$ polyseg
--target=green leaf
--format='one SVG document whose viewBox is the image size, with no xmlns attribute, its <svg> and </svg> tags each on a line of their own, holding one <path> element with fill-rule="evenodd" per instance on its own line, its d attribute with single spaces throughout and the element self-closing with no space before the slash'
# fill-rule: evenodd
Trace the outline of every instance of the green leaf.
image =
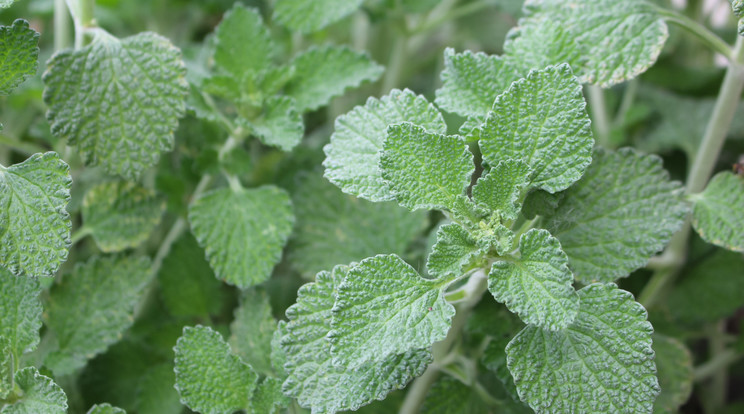
<svg viewBox="0 0 744 414">
<path fill-rule="evenodd" d="M 68 141 L 69 145 L 77 146 L 86 165 L 102 165 L 106 171 L 134 181 L 145 169 L 156 164 L 161 152 L 173 149 L 173 134 L 178 124 L 178 119 L 185 114 L 185 101 L 188 94 L 188 85 L 185 79 L 186 70 L 179 51 L 165 38 L 152 33 L 143 33 L 120 40 L 98 29 L 92 43 L 84 48 L 59 52 L 52 57 L 43 78 L 45 83 L 44 100 L 49 107 L 47 115 L 53 134 Z"/>
<path fill-rule="evenodd" d="M 521 212 L 527 219 L 531 220 L 538 216 L 551 216 L 560 204 L 566 193 L 563 192 L 552 194 L 542 190 L 537 190 L 529 193 L 524 201 Z"/>
<path fill-rule="evenodd" d="M 8 338 L 0 335 L 0 401 L 5 400 L 13 390 L 14 386 L 14 381 L 15 363 L 17 359 L 14 355 L 12 347 Z"/>
<path fill-rule="evenodd" d="M 29 77 L 34 75 L 37 70 L 39 49 L 38 45 L 39 33 L 29 27 L 29 23 L 22 19 L 16 19 L 11 26 L 0 26 L 0 95 L 8 95 L 19 85 Z M 11 4 L 1 5 L 0 7 L 7 7 Z"/>
<path fill-rule="evenodd" d="M 273 96 L 264 101 L 265 105 L 262 115 L 249 121 L 242 119 L 240 120 L 246 123 L 252 131 L 264 144 L 276 147 L 285 151 L 289 151 L 301 142 L 304 132 L 304 125 L 301 114 L 296 108 L 295 102 L 292 98 L 284 96 Z"/>
<path fill-rule="evenodd" d="M 244 292 L 241 300 L 241 304 L 235 311 L 235 317 L 230 326 L 231 335 L 229 340 L 232 350 L 244 361 L 250 365 L 259 373 L 265 375 L 273 374 L 273 369 L 271 363 L 271 343 L 277 323 L 273 317 L 268 295 L 263 290 L 251 289 Z"/>
<path fill-rule="evenodd" d="M 467 145 L 461 137 L 430 133 L 424 128 L 408 123 L 389 126 L 380 160 L 380 165 L 383 179 L 388 183 L 390 190 L 400 205 L 411 210 L 424 209 L 452 209 L 456 204 L 456 198 L 465 194 L 474 170 L 473 155 L 469 150 Z"/>
<path fill-rule="evenodd" d="M 733 251 L 744 252 L 744 200 L 744 177 L 728 172 L 722 172 L 714 176 L 701 194 L 694 196 L 694 205 L 692 219 L 692 225 L 705 241 Z"/>
<path fill-rule="evenodd" d="M 510 159 L 506 159 L 497 163 L 485 175 L 480 178 L 472 190 L 473 200 L 478 204 L 493 211 L 499 212 L 501 217 L 507 220 L 515 220 L 520 212 L 524 194 L 533 174 L 529 166 L 522 161 Z"/>
<path fill-rule="evenodd" d="M 666 413 L 674 414 L 688 399 L 692 391 L 693 381 L 693 370 L 691 353 L 683 343 L 676 339 L 658 334 L 653 334 L 653 348 L 655 352 L 655 362 L 658 372 L 658 378 L 661 391 L 655 402 L 653 413 L 658 414 Z"/>
<path fill-rule="evenodd" d="M 732 4 L 732 8 L 735 15 L 738 19 L 738 33 L 740 36 L 744 36 L 744 0 L 730 0 Z"/>
<path fill-rule="evenodd" d="M 558 412 L 583 412 L 650 413 L 659 390 L 651 345 L 652 326 L 646 319 L 647 315 L 645 309 L 633 299 L 631 294 L 619 289 L 613 284 L 594 284 L 579 290 L 580 310 L 572 325 L 561 331 L 553 332 L 544 330 L 536 326 L 527 326 L 507 346 L 507 365 L 513 376 L 521 399 L 529 404 L 537 413 Z"/>
<path fill-rule="evenodd" d="M 412 379 L 423 372 L 432 355 L 427 350 L 414 350 L 401 355 L 393 355 L 382 361 L 364 364 L 356 369 L 350 369 L 344 366 L 333 366 L 331 355 L 331 345 L 326 337 L 331 329 L 332 310 L 337 289 L 349 268 L 345 266 L 338 266 L 331 272 L 320 272 L 316 278 L 316 282 L 307 284 L 299 288 L 297 302 L 286 311 L 289 321 L 286 326 L 286 334 L 282 337 L 281 346 L 287 358 L 285 366 L 288 376 L 283 385 L 284 394 L 297 400 L 301 406 L 312 409 L 313 414 L 322 413 L 333 413 L 343 410 L 354 410 L 373 401 L 385 398 L 390 391 L 402 388 Z"/>
<path fill-rule="evenodd" d="M 97 404 L 91 407 L 87 414 L 126 414 L 126 411 L 120 408 L 112 406 L 106 402 L 102 404 Z"/>
<path fill-rule="evenodd" d="M 333 311 L 332 330 L 328 333 L 334 364 L 343 365 L 350 369 L 357 368 L 368 362 L 381 362 L 392 356 L 419 349 L 428 349 L 433 343 L 445 339 L 456 309 L 444 299 L 444 290 L 451 279 L 430 280 L 422 278 L 415 270 L 396 255 L 379 255 L 364 260 L 350 269 L 338 288 Z"/>
<path fill-rule="evenodd" d="M 426 414 L 488 414 L 492 412 L 479 395 L 475 387 L 467 385 L 449 375 L 444 375 L 431 386 L 421 407 L 421 413 Z"/>
<path fill-rule="evenodd" d="M 17 277 L 0 267 L 0 285 L 2 289 L 0 293 L 0 337 L 5 339 L 10 355 L 16 363 L 24 353 L 30 352 L 36 349 L 40 339 L 39 332 L 41 325 L 42 306 L 39 298 L 40 288 L 38 280 L 31 278 Z M 4 347 L 0 345 L 0 353 Z"/>
<path fill-rule="evenodd" d="M 101 250 L 105 252 L 114 252 L 138 246 L 148 238 L 153 229 L 159 225 L 162 214 L 165 208 L 165 203 L 150 190 L 144 188 L 136 183 L 123 181 L 116 181 L 103 183 L 89 190 L 83 200 L 82 212 L 84 227 L 89 230 Z"/>
<path fill-rule="evenodd" d="M 290 29 L 304 33 L 309 33 L 317 31 L 355 12 L 361 5 L 364 0 L 277 0 L 274 11 L 274 18 L 280 23 Z"/>
<path fill-rule="evenodd" d="M 180 402 L 180 396 L 174 387 L 175 381 L 174 365 L 171 361 L 154 366 L 145 372 L 139 383 L 135 401 L 136 412 L 139 414 L 181 414 L 183 410 L 183 406 Z"/>
<path fill-rule="evenodd" d="M 355 51 L 345 46 L 328 46 L 314 47 L 302 53 L 293 59 L 289 64 L 295 68 L 295 75 L 286 86 L 285 93 L 296 99 L 298 112 L 304 112 L 314 110 L 330 102 L 333 97 L 342 95 L 347 88 L 355 88 L 365 81 L 376 81 L 385 69 L 373 61 L 367 53 Z"/>
<path fill-rule="evenodd" d="M 382 178 L 379 165 L 381 152 L 387 133 L 388 126 L 406 121 L 422 127 L 431 133 L 444 134 L 447 129 L 445 122 L 438 110 L 423 97 L 415 95 L 411 90 L 394 90 L 381 99 L 369 98 L 364 106 L 357 106 L 348 113 L 337 118 L 335 122 L 335 131 L 331 137 L 331 142 L 323 148 L 327 157 L 323 163 L 325 170 L 325 177 L 340 188 L 346 193 L 372 201 L 390 201 L 394 199 L 387 185 Z"/>
<path fill-rule="evenodd" d="M 61 283 L 53 286 L 45 307 L 45 322 L 54 334 L 59 348 L 47 356 L 45 363 L 57 376 L 71 373 L 85 365 L 87 360 L 102 352 L 114 343 L 120 340 L 123 332 L 132 325 L 135 305 L 139 302 L 141 294 L 151 276 L 149 259 L 144 257 L 94 257 L 85 263 L 78 264 L 72 273 L 64 276 Z"/>
<path fill-rule="evenodd" d="M 518 257 L 507 256 L 493 263 L 489 276 L 489 290 L 497 301 L 504 303 L 513 312 L 518 314 L 525 322 L 550 331 L 558 331 L 571 324 L 578 312 L 579 298 L 572 286 L 573 276 L 568 267 L 568 258 L 561 248 L 559 241 L 550 235 L 548 231 L 540 229 L 531 229 L 520 238 Z"/>
<path fill-rule="evenodd" d="M 34 154 L 25 161 L 7 168 L 0 165 L 0 266 L 4 267 L 17 276 L 52 276 L 67 258 L 70 241 L 71 220 L 66 208 L 70 198 L 71 178 L 68 165 L 55 153 Z"/>
<path fill-rule="evenodd" d="M 262 283 L 270 277 L 273 268 L 279 260 L 284 246 L 292 230 L 294 218 L 289 197 L 285 191 L 273 186 L 265 186 L 258 188 L 235 192 L 228 188 L 219 189 L 206 194 L 194 201 L 189 208 L 189 220 L 194 234 L 199 243 L 206 251 L 207 257 L 218 278 L 241 288 L 245 288 Z"/>
<path fill-rule="evenodd" d="M 569 259 L 569 266 L 577 279 L 583 283 L 598 281 L 608 282 L 620 277 L 624 277 L 645 264 L 652 255 L 660 251 L 669 241 L 672 235 L 681 227 L 688 212 L 688 207 L 682 198 L 683 190 L 679 183 L 670 181 L 659 157 L 651 155 L 643 155 L 631 149 L 622 149 L 616 152 L 597 151 L 583 178 L 566 192 L 557 210 L 545 219 L 545 226 L 560 242 Z"/>
<path fill-rule="evenodd" d="M 176 388 L 181 396 L 181 401 L 191 409 L 204 414 L 216 414 L 235 411 L 243 409 L 251 413 L 251 398 L 259 377 L 250 366 L 242 362 L 238 356 L 232 354 L 229 346 L 218 333 L 207 326 L 184 327 L 183 335 L 179 338 L 175 347 L 175 360 Z"/>
<path fill-rule="evenodd" d="M 581 87 L 567 64 L 531 71 L 526 78 L 512 84 L 507 91 L 497 97 L 484 125 L 473 132 L 480 138 L 479 144 L 485 161 L 494 167 L 500 161 L 509 159 L 521 161 L 534 171 L 529 186 L 553 193 L 563 190 L 579 179 L 591 161 L 591 154 L 594 143 Z"/>
<path fill-rule="evenodd" d="M 273 377 L 265 377 L 263 381 L 259 384 L 254 393 L 252 401 L 253 413 L 256 414 L 270 414 L 277 413 L 280 408 L 286 407 L 290 404 L 290 400 L 282 393 L 282 381 Z"/>
<path fill-rule="evenodd" d="M 427 224 L 425 212 L 412 213 L 392 202 L 382 203 L 374 203 L 344 194 L 317 174 L 309 174 L 300 178 L 293 199 L 297 220 L 289 257 L 295 268 L 309 278 L 321 270 L 330 269 L 338 263 L 351 263 L 374 255 L 391 253 L 402 255 L 413 240 L 423 232 Z"/>
<path fill-rule="evenodd" d="M 5 406 L 0 411 L 1 414 L 65 414 L 67 411 L 67 398 L 63 390 L 50 378 L 40 374 L 35 367 L 27 367 L 17 372 L 15 376 L 16 386 L 21 390 L 21 395 L 19 399 L 13 403 Z"/>
<path fill-rule="evenodd" d="M 231 9 L 226 12 L 222 20 L 215 30 L 214 62 L 217 68 L 223 72 L 229 74 L 239 81 L 248 73 L 255 73 L 270 67 L 272 63 L 272 58 L 275 52 L 275 47 L 268 30 L 264 25 L 261 16 L 257 11 L 247 8 L 237 2 Z"/>
</svg>

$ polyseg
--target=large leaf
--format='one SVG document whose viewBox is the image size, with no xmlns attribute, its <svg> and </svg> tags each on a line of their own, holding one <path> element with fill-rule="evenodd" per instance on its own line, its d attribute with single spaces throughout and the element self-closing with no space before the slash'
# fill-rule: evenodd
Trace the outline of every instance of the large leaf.
<svg viewBox="0 0 744 414">
<path fill-rule="evenodd" d="M 561 331 L 553 332 L 534 326 L 525 327 L 507 346 L 507 365 L 513 376 L 520 398 L 529 404 L 537 413 L 560 412 L 580 412 L 651 413 L 659 390 L 651 345 L 652 326 L 646 319 L 647 315 L 645 309 L 635 301 L 630 293 L 620 290 L 613 284 L 594 284 L 579 290 L 580 310 L 572 325 Z"/>
<path fill-rule="evenodd" d="M 70 199 L 71 178 L 67 164 L 55 153 L 49 152 L 42 154 L 35 154 L 25 161 L 7 168 L 0 165 L 0 265 L 19 276 L 23 275 L 35 277 L 44 276 L 52 276 L 67 258 L 70 241 L 71 220 L 65 208 Z"/>
<path fill-rule="evenodd" d="M 215 31 L 214 63 L 218 69 L 230 75 L 240 82 L 245 73 L 259 72 L 270 67 L 275 48 L 268 30 L 264 25 L 261 16 L 257 11 L 247 8 L 237 2 L 225 15 Z"/>
<path fill-rule="evenodd" d="M 274 14 L 275 19 L 280 23 L 293 30 L 308 33 L 320 30 L 326 26 L 341 19 L 357 10 L 361 5 L 364 0 L 278 0 L 275 5 Z"/>
<path fill-rule="evenodd" d="M 653 348 L 655 352 L 655 363 L 657 367 L 659 383 L 661 391 L 654 405 L 654 414 L 673 414 L 678 412 L 679 407 L 687 401 L 692 391 L 693 379 L 692 355 L 685 345 L 677 339 L 657 334 L 653 334 Z"/>
<path fill-rule="evenodd" d="M 692 225 L 705 241 L 735 251 L 744 252 L 744 177 L 728 172 L 723 172 L 714 176 L 708 184 L 705 190 L 694 198 L 695 203 L 692 218 Z"/>
<path fill-rule="evenodd" d="M 235 317 L 230 326 L 231 335 L 229 342 L 234 353 L 241 357 L 241 359 L 250 365 L 259 373 L 265 375 L 273 375 L 273 369 L 271 363 L 271 343 L 277 324 L 273 316 L 268 296 L 265 291 L 257 289 L 250 289 L 243 293 L 240 306 L 235 311 Z"/>
<path fill-rule="evenodd" d="M 3 407 L 0 411 L 1 414 L 63 414 L 67 413 L 67 398 L 63 390 L 50 378 L 40 374 L 35 367 L 27 367 L 17 372 L 15 376 L 16 385 L 20 391 L 20 398 L 12 403 Z"/>
<path fill-rule="evenodd" d="M 16 363 L 20 360 L 21 355 L 34 350 L 39 342 L 39 330 L 41 326 L 42 305 L 39 297 L 40 291 L 39 282 L 35 279 L 15 276 L 0 267 L 0 284 L 1 288 L 0 297 L 0 338 L 5 338 L 8 350 Z M 3 353 L 3 346 L 0 346 L 0 353 Z"/>
<path fill-rule="evenodd" d="M 0 95 L 7 95 L 26 79 L 36 73 L 39 50 L 38 45 L 39 33 L 34 30 L 29 28 L 29 22 L 19 19 L 14 21 L 11 26 L 0 26 Z"/>
<path fill-rule="evenodd" d="M 86 165 L 102 165 L 107 172 L 131 179 L 137 178 L 144 170 L 157 162 L 161 152 L 171 150 L 173 146 L 173 134 L 178 124 L 178 119 L 184 115 L 188 87 L 185 77 L 186 70 L 179 51 L 167 39 L 152 33 L 143 33 L 120 40 L 99 29 L 91 44 L 81 49 L 61 51 L 53 56 L 43 77 L 45 83 L 44 100 L 49 107 L 47 115 L 54 135 L 67 140 L 69 144 L 77 146 Z"/>
</svg>

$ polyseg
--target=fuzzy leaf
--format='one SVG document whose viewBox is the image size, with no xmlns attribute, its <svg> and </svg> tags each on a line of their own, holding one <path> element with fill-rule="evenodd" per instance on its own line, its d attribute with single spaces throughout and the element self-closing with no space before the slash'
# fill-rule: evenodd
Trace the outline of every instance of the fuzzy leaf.
<svg viewBox="0 0 744 414">
<path fill-rule="evenodd" d="M 302 118 L 301 113 L 297 111 L 295 103 L 293 99 L 285 96 L 272 96 L 266 100 L 263 114 L 259 117 L 250 121 L 243 120 L 264 144 L 279 148 L 284 151 L 289 151 L 301 142 L 304 132 L 304 124 Z"/>
<path fill-rule="evenodd" d="M 35 154 L 25 161 L 7 168 L 0 165 L 0 266 L 4 267 L 17 276 L 52 276 L 67 258 L 70 241 L 71 220 L 66 208 L 70 198 L 71 178 L 68 165 L 55 153 L 48 152 L 43 154 Z"/>
<path fill-rule="evenodd" d="M 744 177 L 727 172 L 722 172 L 713 177 L 703 192 L 694 198 L 695 203 L 692 218 L 692 225 L 705 241 L 735 251 L 744 252 Z"/>
<path fill-rule="evenodd" d="M 640 154 L 631 149 L 622 149 L 616 152 L 597 151 L 594 155 L 594 160 L 581 180 L 567 190 L 559 206 L 552 215 L 546 217 L 545 226 L 560 242 L 569 259 L 569 266 L 578 280 L 585 284 L 594 281 L 608 282 L 620 277 L 624 277 L 645 264 L 651 256 L 661 250 L 684 222 L 688 208 L 682 198 L 683 190 L 679 183 L 670 181 L 668 174 L 662 167 L 662 161 L 658 156 Z"/>
<path fill-rule="evenodd" d="M 189 219 L 193 232 L 200 244 L 205 249 L 207 257 L 218 278 L 230 284 L 243 288 L 259 284 L 268 279 L 274 266 L 278 263 L 284 246 L 291 232 L 294 220 L 289 197 L 283 190 L 271 185 L 254 189 L 242 190 L 235 192 L 228 188 L 219 189 L 206 194 L 193 202 L 189 208 Z"/>
<path fill-rule="evenodd" d="M 422 127 L 431 133 L 444 134 L 447 128 L 443 118 L 436 108 L 423 97 L 416 95 L 409 90 L 394 90 L 381 99 L 369 98 L 364 106 L 357 106 L 348 113 L 337 118 L 335 122 L 335 131 L 331 137 L 331 141 L 324 149 L 326 158 L 322 165 L 326 168 L 324 176 L 346 193 L 373 201 L 389 201 L 394 199 L 382 177 L 379 165 L 380 155 L 387 133 L 388 126 L 405 122 L 409 122 Z"/>
<path fill-rule="evenodd" d="M 653 414 L 675 414 L 680 406 L 687 401 L 692 391 L 693 379 L 692 355 L 685 345 L 677 339 L 657 334 L 653 334 L 653 348 L 655 352 L 655 363 L 657 367 L 659 384 L 661 388 L 661 392 L 655 402 Z"/>
<path fill-rule="evenodd" d="M 512 84 L 507 91 L 497 97 L 484 125 L 476 131 L 484 160 L 493 166 L 504 160 L 520 160 L 533 170 L 529 187 L 543 189 L 552 193 L 563 190 L 579 179 L 591 161 L 591 154 L 594 143 L 581 87 L 567 64 L 532 71 L 524 78 Z"/>
<path fill-rule="evenodd" d="M 37 346 L 40 340 L 39 331 L 41 324 L 42 306 L 39 298 L 40 288 L 38 280 L 33 278 L 17 277 L 0 267 L 0 284 L 1 288 L 0 297 L 0 338 L 4 338 L 14 360 L 19 362 L 21 356 L 25 353 L 33 351 Z M 1 353 L 4 347 L 0 346 Z"/>
<path fill-rule="evenodd" d="M 288 406 L 290 402 L 289 398 L 284 395 L 282 391 L 282 380 L 272 377 L 265 377 L 263 381 L 259 384 L 254 393 L 252 401 L 253 413 L 256 414 L 272 414 L 277 413 L 280 408 Z"/>
<path fill-rule="evenodd" d="M 91 407 L 87 414 L 126 414 L 126 411 L 120 408 L 112 406 L 106 402 L 102 404 L 97 404 Z"/>
<path fill-rule="evenodd" d="M 452 223 L 440 227 L 437 232 L 436 241 L 427 260 L 427 268 L 430 274 L 438 278 L 451 277 L 459 277 L 467 270 L 478 264 L 480 260 L 493 249 L 500 254 L 504 254 L 510 250 L 513 243 L 514 235 L 509 229 L 499 224 L 493 226 L 483 223 L 482 227 L 471 232 L 458 224 Z"/>
<path fill-rule="evenodd" d="M 246 73 L 255 73 L 270 67 L 272 58 L 275 52 L 275 47 L 268 30 L 264 25 L 261 16 L 257 11 L 247 8 L 237 2 L 231 9 L 226 12 L 222 20 L 215 30 L 214 62 L 217 68 L 225 73 L 229 74 L 237 80 L 241 80 Z"/>
<path fill-rule="evenodd" d="M 732 8 L 735 15 L 738 19 L 738 33 L 740 36 L 744 36 L 744 0 L 730 0 L 732 4 Z"/>
<path fill-rule="evenodd" d="M 480 178 L 472 190 L 473 200 L 478 204 L 493 211 L 498 211 L 501 217 L 508 220 L 515 220 L 521 209 L 521 200 L 531 179 L 532 171 L 528 165 L 521 161 L 510 159 L 506 159 L 499 162 Z"/>
<path fill-rule="evenodd" d="M 349 15 L 358 9 L 364 0 L 277 0 L 274 11 L 274 18 L 280 23 L 290 29 L 304 33 L 309 33 L 317 31 Z"/>
<path fill-rule="evenodd" d="M 242 362 L 238 356 L 232 354 L 229 346 L 218 333 L 208 327 L 197 326 L 195 327 L 185 327 L 174 348 L 175 358 L 176 388 L 181 396 L 181 401 L 191 409 L 204 414 L 217 414 L 236 411 L 242 409 L 251 412 L 251 398 L 259 377 L 250 366 Z"/>
<path fill-rule="evenodd" d="M 15 376 L 16 386 L 20 389 L 22 394 L 21 398 L 11 404 L 7 405 L 0 410 L 0 414 L 65 414 L 67 411 L 67 398 L 63 390 L 50 378 L 40 374 L 35 367 L 27 367 L 17 372 Z"/>
<path fill-rule="evenodd" d="M 645 309 L 633 299 L 631 294 L 619 289 L 613 284 L 594 284 L 579 290 L 580 310 L 572 325 L 561 331 L 553 332 L 541 329 L 536 326 L 527 326 L 507 346 L 507 365 L 513 376 L 520 398 L 529 404 L 537 413 L 560 412 L 579 412 L 650 413 L 659 390 L 651 345 L 652 326 L 646 319 L 647 315 Z"/>
<path fill-rule="evenodd" d="M 235 311 L 235 317 L 230 326 L 231 336 L 229 342 L 234 353 L 241 357 L 241 359 L 250 365 L 260 374 L 269 375 L 273 373 L 271 362 L 271 343 L 277 323 L 273 317 L 269 299 L 264 290 L 251 289 L 244 292 L 241 300 L 241 304 Z"/>
<path fill-rule="evenodd" d="M 29 77 L 34 75 L 37 70 L 39 49 L 38 45 L 39 33 L 29 28 L 29 23 L 22 19 L 16 19 L 11 26 L 0 26 L 0 95 L 8 95 L 19 85 Z"/>
<path fill-rule="evenodd" d="M 13 391 L 14 385 L 15 364 L 17 360 L 15 356 L 9 339 L 1 335 L 0 336 L 0 401 L 7 399 L 8 395 Z"/>
<path fill-rule="evenodd" d="M 188 94 L 188 85 L 185 79 L 186 70 L 179 51 L 167 39 L 152 33 L 143 33 L 120 40 L 100 30 L 90 45 L 80 49 L 62 51 L 53 56 L 43 77 L 45 83 L 44 100 L 49 107 L 47 115 L 53 134 L 68 141 L 69 145 L 77 146 L 86 166 L 102 165 L 107 172 L 134 180 L 146 169 L 156 164 L 161 152 L 173 149 L 173 134 L 178 124 L 178 119 L 185 114 L 185 101 Z"/>
</svg>

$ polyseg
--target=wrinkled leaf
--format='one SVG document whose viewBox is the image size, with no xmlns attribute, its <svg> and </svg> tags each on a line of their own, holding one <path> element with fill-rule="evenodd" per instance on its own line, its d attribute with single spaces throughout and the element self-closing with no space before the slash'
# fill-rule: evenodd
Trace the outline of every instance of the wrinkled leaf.
<svg viewBox="0 0 744 414">
<path fill-rule="evenodd" d="M 744 252 L 744 177 L 728 172 L 722 172 L 713 177 L 703 192 L 694 198 L 694 205 L 692 219 L 693 226 L 705 241 L 733 251 Z"/>
<path fill-rule="evenodd" d="M 38 45 L 39 33 L 29 28 L 29 24 L 26 20 L 18 19 L 10 26 L 0 26 L 0 95 L 8 95 L 27 78 L 34 75 L 37 70 L 39 49 Z M 0 3 L 0 8 L 9 6 Z"/>
</svg>

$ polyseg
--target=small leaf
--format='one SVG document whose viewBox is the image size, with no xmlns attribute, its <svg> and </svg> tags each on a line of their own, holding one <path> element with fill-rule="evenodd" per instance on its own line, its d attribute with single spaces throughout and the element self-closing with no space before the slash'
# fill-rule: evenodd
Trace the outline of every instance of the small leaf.
<svg viewBox="0 0 744 414">
<path fill-rule="evenodd" d="M 426 397 L 422 404 L 421 413 L 430 414 L 488 414 L 492 412 L 489 407 L 483 400 L 474 386 L 467 385 L 449 375 L 444 375 L 433 384 L 427 393 Z"/>
<path fill-rule="evenodd" d="M 692 355 L 685 345 L 677 339 L 657 334 L 653 334 L 653 348 L 655 352 L 655 362 L 658 372 L 658 378 L 661 391 L 655 402 L 653 413 L 658 414 L 666 413 L 671 414 L 677 413 L 678 409 L 687 401 L 692 391 L 693 379 Z"/>
<path fill-rule="evenodd" d="M 176 388 L 181 396 L 181 401 L 191 409 L 204 414 L 219 414 L 243 409 L 251 412 L 251 399 L 258 377 L 253 369 L 231 353 L 229 346 L 218 333 L 207 326 L 184 327 L 183 335 L 179 338 L 175 347 L 175 360 Z"/>
<path fill-rule="evenodd" d="M 507 220 L 515 220 L 519 214 L 524 193 L 531 180 L 532 171 L 528 165 L 521 161 L 510 159 L 506 159 L 493 166 L 490 171 L 480 178 L 472 190 L 473 200 L 478 204 L 493 211 L 499 212 L 501 217 Z"/>
<path fill-rule="evenodd" d="M 52 276 L 67 258 L 70 241 L 71 220 L 66 208 L 70 198 L 71 178 L 68 165 L 54 152 L 33 155 L 24 162 L 6 168 L 0 165 L 0 265 L 4 267 L 17 276 Z"/>
<path fill-rule="evenodd" d="M 106 171 L 134 181 L 145 169 L 156 164 L 161 152 L 173 149 L 173 135 L 180 117 L 184 116 L 188 85 L 185 78 L 186 70 L 179 51 L 165 38 L 152 33 L 143 33 L 120 40 L 99 29 L 91 44 L 81 49 L 60 51 L 52 57 L 43 78 L 45 84 L 44 101 L 49 107 L 47 115 L 54 135 L 77 147 L 87 166 L 102 165 Z"/>
<path fill-rule="evenodd" d="M 214 62 L 217 68 L 223 72 L 228 74 L 240 81 L 246 73 L 255 73 L 270 67 L 272 63 L 272 58 L 275 52 L 275 47 L 268 30 L 264 25 L 260 14 L 256 11 L 237 3 L 226 12 L 222 20 L 215 30 Z"/>
<path fill-rule="evenodd" d="M 631 294 L 619 289 L 613 284 L 592 284 L 578 291 L 580 299 L 580 310 L 572 325 L 562 331 L 552 332 L 533 326 L 527 326 L 507 346 L 507 365 L 513 376 L 521 399 L 529 404 L 537 413 L 560 412 L 580 412 L 651 413 L 659 390 L 651 345 L 652 326 L 646 319 L 647 315 L 645 309 L 633 299 Z"/>
<path fill-rule="evenodd" d="M 9 355 L 17 364 L 24 353 L 30 352 L 36 349 L 40 339 L 39 332 L 41 325 L 42 306 L 39 298 L 40 288 L 37 279 L 22 277 L 16 277 L 0 267 L 0 285 L 2 289 L 0 293 L 0 337 L 7 342 L 3 345 L 0 340 L 0 353 L 4 347 L 8 347 Z"/>
<path fill-rule="evenodd" d="M 106 402 L 102 404 L 97 404 L 90 408 L 87 414 L 126 414 L 126 411 L 120 408 L 112 406 Z"/>
<path fill-rule="evenodd" d="M 334 363 L 352 369 L 362 366 L 366 362 L 380 362 L 390 357 L 419 349 L 428 349 L 433 343 L 445 339 L 456 309 L 444 299 L 443 291 L 451 279 L 435 280 L 423 279 L 415 270 L 396 255 L 379 255 L 365 260 L 350 269 L 338 288 L 333 314 L 332 329 L 328 334 Z"/>
<path fill-rule="evenodd" d="M 264 290 L 251 289 L 244 292 L 241 300 L 241 304 L 235 311 L 235 317 L 230 326 L 231 335 L 229 342 L 234 353 L 241 357 L 241 359 L 253 367 L 259 374 L 272 375 L 273 371 L 271 363 L 271 343 L 277 323 L 273 316 L 268 296 Z"/>
<path fill-rule="evenodd" d="M 744 0 L 730 0 L 732 4 L 732 8 L 735 15 L 738 19 L 738 33 L 740 36 L 744 36 Z"/>
<path fill-rule="evenodd" d="M 304 124 L 302 118 L 301 113 L 297 111 L 295 103 L 292 98 L 284 96 L 272 96 L 265 100 L 264 111 L 262 115 L 249 121 L 241 119 L 242 122 L 245 122 L 264 144 L 279 148 L 284 151 L 289 151 L 301 142 L 304 132 Z"/>
<path fill-rule="evenodd" d="M 193 202 L 189 208 L 189 219 L 193 232 L 200 244 L 205 249 L 207 257 L 218 278 L 241 288 L 245 288 L 259 284 L 268 279 L 274 266 L 278 263 L 284 246 L 292 230 L 294 218 L 289 197 L 285 191 L 273 186 L 265 186 L 258 188 L 235 192 L 228 188 L 218 189 L 204 195 Z"/>
<path fill-rule="evenodd" d="M 280 23 L 290 29 L 304 33 L 309 33 L 317 31 L 351 14 L 361 6 L 363 0 L 277 0 L 274 11 L 274 18 Z"/>
<path fill-rule="evenodd" d="M 405 122 L 409 122 L 422 127 L 431 133 L 444 134 L 447 128 L 441 114 L 424 97 L 416 95 L 409 90 L 394 90 L 381 99 L 369 98 L 364 106 L 357 106 L 348 113 L 337 118 L 335 122 L 335 131 L 332 135 L 330 144 L 324 147 L 326 158 L 323 164 L 325 168 L 325 177 L 340 188 L 346 193 L 372 201 L 390 201 L 394 199 L 382 177 L 379 165 L 380 155 L 387 133 L 388 126 Z"/>
<path fill-rule="evenodd" d="M 452 209 L 456 204 L 456 198 L 465 194 L 475 167 L 473 163 L 473 155 L 461 137 L 429 133 L 424 128 L 408 123 L 389 126 L 380 160 L 380 166 L 383 179 L 388 183 L 390 190 L 401 206 L 411 210 L 424 209 Z"/>
<path fill-rule="evenodd" d="M 694 198 L 695 204 L 693 209 L 692 222 L 693 226 L 705 241 L 733 251 L 744 252 L 744 178 L 729 172 L 722 172 L 713 177 L 703 192 Z"/>
<path fill-rule="evenodd" d="M 11 26 L 0 26 L 0 95 L 8 95 L 19 85 L 29 77 L 34 75 L 37 70 L 39 49 L 38 45 L 39 33 L 29 28 L 29 23 L 22 19 L 16 19 Z M 10 6 L 1 4 L 0 8 Z"/>
<path fill-rule="evenodd" d="M 5 406 L 0 411 L 1 414 L 64 414 L 67 412 L 67 398 L 63 390 L 50 378 L 40 374 L 35 367 L 27 367 L 17 372 L 15 376 L 16 386 L 21 390 L 21 395 L 19 399 L 13 403 Z"/>
</svg>

